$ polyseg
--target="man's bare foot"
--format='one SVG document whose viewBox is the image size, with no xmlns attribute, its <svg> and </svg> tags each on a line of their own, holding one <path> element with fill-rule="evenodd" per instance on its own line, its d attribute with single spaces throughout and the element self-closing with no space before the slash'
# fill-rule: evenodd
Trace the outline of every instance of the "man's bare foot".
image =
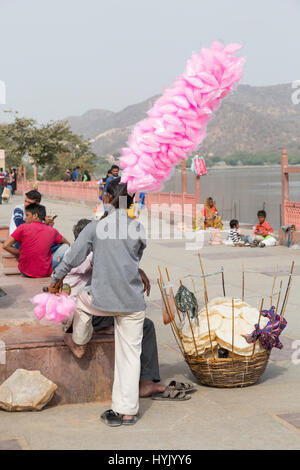
<svg viewBox="0 0 300 470">
<path fill-rule="evenodd" d="M 152 381 L 141 381 L 139 384 L 139 396 L 142 397 L 149 397 L 156 393 L 161 393 L 162 391 L 163 393 L 166 388 L 167 387 L 159 383 L 156 383 Z"/>
<path fill-rule="evenodd" d="M 82 358 L 84 354 L 86 349 L 86 345 L 78 345 L 73 341 L 71 333 L 65 333 L 64 337 L 64 341 L 66 345 L 70 348 L 71 352 L 78 358 Z"/>
</svg>

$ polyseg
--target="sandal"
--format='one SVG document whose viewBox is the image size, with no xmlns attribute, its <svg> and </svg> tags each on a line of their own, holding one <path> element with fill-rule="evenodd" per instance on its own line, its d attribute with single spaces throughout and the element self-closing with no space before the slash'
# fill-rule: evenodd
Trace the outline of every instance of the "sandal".
<svg viewBox="0 0 300 470">
<path fill-rule="evenodd" d="M 121 423 L 123 425 L 133 425 L 137 422 L 139 418 L 138 419 L 138 415 L 135 415 L 131 418 L 133 419 L 124 419 L 122 416 Z"/>
<path fill-rule="evenodd" d="M 107 425 L 113 427 L 120 426 L 122 423 L 122 416 L 119 414 L 110 409 L 110 410 L 105 411 L 101 416 L 100 419 Z"/>
<path fill-rule="evenodd" d="M 186 401 L 190 399 L 192 397 L 186 395 L 185 391 L 181 390 L 177 390 L 173 388 L 166 387 L 165 391 L 161 393 L 159 393 L 152 395 L 152 399 L 154 400 L 169 401 Z"/>
<path fill-rule="evenodd" d="M 180 391 L 182 390 L 186 392 L 188 392 L 195 389 L 194 385 L 189 383 L 183 383 L 177 382 L 174 380 L 168 384 L 168 387 L 173 388 Z"/>
</svg>

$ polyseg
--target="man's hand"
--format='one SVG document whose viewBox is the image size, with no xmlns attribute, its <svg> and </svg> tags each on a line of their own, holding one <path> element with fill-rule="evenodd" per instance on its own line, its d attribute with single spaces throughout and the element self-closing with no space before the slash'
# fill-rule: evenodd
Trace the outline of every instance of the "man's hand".
<svg viewBox="0 0 300 470">
<path fill-rule="evenodd" d="M 50 216 L 46 216 L 45 219 L 45 221 L 44 221 L 46 225 L 49 225 L 53 227 L 54 223 L 54 219 Z"/>
<path fill-rule="evenodd" d="M 147 276 L 143 270 L 141 269 L 138 270 L 142 280 L 144 287 L 144 292 L 146 292 L 146 295 L 149 296 L 151 288 L 150 282 Z"/>
</svg>

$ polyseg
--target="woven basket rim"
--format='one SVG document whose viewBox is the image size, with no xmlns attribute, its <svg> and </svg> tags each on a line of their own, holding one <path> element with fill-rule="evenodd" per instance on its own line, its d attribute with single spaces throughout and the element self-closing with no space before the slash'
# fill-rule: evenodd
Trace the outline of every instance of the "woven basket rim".
<svg viewBox="0 0 300 470">
<path fill-rule="evenodd" d="M 245 356 L 225 358 L 203 358 L 199 356 L 189 356 L 185 353 L 185 358 L 187 362 L 191 361 L 192 362 L 194 361 L 199 362 L 203 362 L 207 363 L 208 362 L 219 363 L 236 362 L 236 363 L 247 360 L 247 362 L 252 361 L 254 361 L 258 359 L 262 359 L 264 356 L 268 358 L 270 354 L 270 351 L 266 350 L 266 351 L 259 353 L 256 354 L 252 356 Z"/>
</svg>

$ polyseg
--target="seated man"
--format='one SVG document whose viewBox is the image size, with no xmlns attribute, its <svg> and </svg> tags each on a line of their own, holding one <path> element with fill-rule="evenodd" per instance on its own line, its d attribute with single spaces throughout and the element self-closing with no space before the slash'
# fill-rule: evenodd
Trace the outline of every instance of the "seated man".
<svg viewBox="0 0 300 470">
<path fill-rule="evenodd" d="M 46 215 L 45 207 L 39 204 L 29 204 L 25 209 L 25 224 L 20 224 L 18 228 L 14 231 L 4 243 L 3 248 L 10 253 L 18 257 L 19 255 L 19 262 L 18 267 L 21 273 L 26 277 L 38 278 L 50 276 L 52 272 L 51 263 L 52 259 L 51 252 L 51 246 L 54 244 L 65 244 L 69 245 L 69 242 L 54 228 L 44 223 Z M 13 246 L 16 242 L 20 243 L 20 249 Z"/>
<path fill-rule="evenodd" d="M 25 224 L 25 215 L 26 207 L 30 204 L 40 204 L 42 196 L 40 192 L 36 190 L 31 190 L 25 194 L 24 204 L 22 204 L 15 206 L 11 219 L 10 224 L 9 234 L 11 235 L 20 225 Z M 51 248 L 52 258 L 52 271 L 56 267 L 63 258 L 65 252 L 67 248 L 67 246 L 63 244 L 53 244 Z M 45 216 L 44 222 L 46 225 L 53 226 L 54 222 L 53 218 L 49 216 Z M 16 242 L 13 247 L 20 249 L 20 242 Z"/>
</svg>

